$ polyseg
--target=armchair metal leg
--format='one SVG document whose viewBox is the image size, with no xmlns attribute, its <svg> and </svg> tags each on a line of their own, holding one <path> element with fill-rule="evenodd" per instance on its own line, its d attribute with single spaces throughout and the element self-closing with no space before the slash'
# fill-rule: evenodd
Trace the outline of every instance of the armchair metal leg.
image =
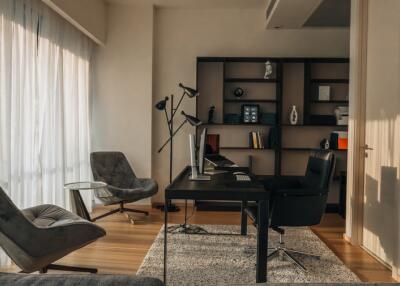
<svg viewBox="0 0 400 286">
<path fill-rule="evenodd" d="M 93 222 L 97 220 L 113 214 L 120 211 L 120 209 L 115 209 L 106 213 L 91 219 L 92 223 Z"/>
<path fill-rule="evenodd" d="M 79 267 L 62 265 L 52 264 L 49 265 L 42 270 L 44 270 L 47 272 L 48 269 L 66 271 L 80 272 L 97 273 L 99 269 L 93 268 Z"/>
<path fill-rule="evenodd" d="M 124 207 L 123 206 L 122 211 L 129 212 L 141 213 L 147 215 L 145 216 L 149 215 L 149 212 L 140 210 L 127 208 Z"/>
</svg>

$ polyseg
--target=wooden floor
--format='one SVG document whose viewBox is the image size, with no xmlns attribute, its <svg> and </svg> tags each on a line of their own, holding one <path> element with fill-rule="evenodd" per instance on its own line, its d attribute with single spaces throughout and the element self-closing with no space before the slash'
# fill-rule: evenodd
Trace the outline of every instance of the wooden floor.
<svg viewBox="0 0 400 286">
<path fill-rule="evenodd" d="M 147 218 L 139 214 L 133 216 L 139 219 L 135 225 L 131 225 L 125 214 L 116 214 L 103 219 L 96 223 L 106 229 L 107 235 L 103 238 L 71 254 L 60 260 L 59 264 L 93 267 L 98 267 L 99 273 L 128 274 L 133 274 L 137 271 L 160 229 L 163 223 L 163 213 L 156 209 L 150 209 L 150 207 L 135 207 L 144 210 L 149 210 L 150 214 Z M 355 247 L 346 242 L 342 237 L 344 232 L 344 220 L 336 214 L 327 214 L 320 225 L 313 227 L 313 230 L 343 262 L 365 282 L 395 282 L 391 277 L 391 272 L 359 247 Z M 240 212 L 195 212 L 190 222 L 194 224 L 240 224 Z M 183 220 L 183 211 L 169 214 L 169 222 L 180 224 Z M 108 210 L 104 206 L 95 210 L 95 216 Z M 17 271 L 16 267 L 7 269 L 7 271 Z M 191 215 L 192 209 L 188 209 Z"/>
</svg>

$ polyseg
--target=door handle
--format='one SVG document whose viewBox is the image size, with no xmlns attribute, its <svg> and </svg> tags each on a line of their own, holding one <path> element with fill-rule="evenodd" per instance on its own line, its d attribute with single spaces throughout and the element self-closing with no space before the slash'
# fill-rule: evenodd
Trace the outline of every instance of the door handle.
<svg viewBox="0 0 400 286">
<path fill-rule="evenodd" d="M 373 150 L 373 148 L 369 147 L 366 143 L 366 145 L 362 147 L 363 149 L 368 150 Z"/>
</svg>

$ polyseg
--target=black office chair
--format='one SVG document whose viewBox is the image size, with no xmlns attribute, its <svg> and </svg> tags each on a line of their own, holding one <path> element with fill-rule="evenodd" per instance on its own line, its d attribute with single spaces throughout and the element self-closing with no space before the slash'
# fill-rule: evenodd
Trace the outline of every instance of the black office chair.
<svg viewBox="0 0 400 286">
<path fill-rule="evenodd" d="M 155 180 L 148 178 L 137 178 L 128 161 L 124 154 L 120 152 L 93 152 L 90 156 L 90 161 L 94 179 L 100 181 L 107 183 L 107 190 L 101 189 L 95 190 L 95 196 L 105 204 L 103 205 L 110 205 L 119 204 L 119 207 L 104 214 L 92 219 L 94 221 L 118 212 L 134 212 L 148 215 L 148 212 L 130 208 L 125 208 L 124 203 L 131 203 L 155 195 L 158 191 L 158 185 Z M 134 223 L 133 217 L 129 217 L 132 223 Z"/>
<path fill-rule="evenodd" d="M 283 237 L 285 230 L 281 227 L 311 226 L 319 224 L 325 211 L 329 189 L 333 178 L 335 167 L 335 156 L 333 152 L 321 151 L 316 151 L 309 158 L 305 175 L 304 177 L 297 179 L 293 179 L 283 177 L 264 181 L 266 189 L 271 190 L 272 194 L 270 218 L 270 227 L 275 231 L 279 233 L 279 245 L 268 249 L 273 251 L 268 255 L 268 260 L 278 256 L 285 256 L 302 269 L 306 270 L 303 264 L 292 255 L 294 253 L 319 258 L 319 256 L 313 255 L 302 251 L 286 248 L 284 244 Z M 257 222 L 257 205 L 249 205 L 245 210 L 256 225 Z"/>
</svg>

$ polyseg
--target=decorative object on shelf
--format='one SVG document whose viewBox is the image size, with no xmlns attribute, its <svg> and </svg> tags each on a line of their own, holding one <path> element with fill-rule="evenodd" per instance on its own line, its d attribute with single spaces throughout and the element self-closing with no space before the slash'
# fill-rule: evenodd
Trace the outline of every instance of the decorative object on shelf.
<svg viewBox="0 0 400 286">
<path fill-rule="evenodd" d="M 339 125 L 348 125 L 348 106 L 338 106 L 334 111 L 336 119 L 336 124 Z"/>
<path fill-rule="evenodd" d="M 310 125 L 336 125 L 336 117 L 332 115 L 321 115 L 313 114 L 315 115 L 310 115 L 309 122 Z"/>
<path fill-rule="evenodd" d="M 214 124 L 214 118 L 215 106 L 211 106 L 209 109 L 208 114 L 208 123 L 212 124 L 213 122 Z"/>
<path fill-rule="evenodd" d="M 220 140 L 219 141 L 220 137 L 219 134 L 207 134 L 206 141 L 207 146 L 206 155 L 213 154 L 219 154 L 220 146 L 219 144 Z"/>
<path fill-rule="evenodd" d="M 264 79 L 270 79 L 272 74 L 273 74 L 273 67 L 272 65 L 268 60 L 265 64 L 265 72 Z"/>
<path fill-rule="evenodd" d="M 333 131 L 330 136 L 330 143 L 331 149 L 343 150 L 347 150 L 348 148 L 348 132 L 346 131 Z"/>
<path fill-rule="evenodd" d="M 298 113 L 295 105 L 293 105 L 290 113 L 290 124 L 292 125 L 296 125 L 298 121 Z"/>
<path fill-rule="evenodd" d="M 278 145 L 278 132 L 276 128 L 274 127 L 273 127 L 269 129 L 268 138 L 268 146 L 267 144 L 266 148 L 275 149 Z"/>
<path fill-rule="evenodd" d="M 318 91 L 318 100 L 321 101 L 329 101 L 330 99 L 330 86 L 319 86 Z"/>
<path fill-rule="evenodd" d="M 243 123 L 258 123 L 259 117 L 259 105 L 242 105 L 242 117 Z"/>
<path fill-rule="evenodd" d="M 198 91 L 192 88 L 182 85 L 184 84 L 179 83 L 179 87 L 183 90 L 182 95 L 177 105 L 174 105 L 174 95 L 171 95 L 171 97 L 166 97 L 155 105 L 155 108 L 160 111 L 164 111 L 169 133 L 169 137 L 161 147 L 159 148 L 158 153 L 162 152 L 162 151 L 169 143 L 169 182 L 172 182 L 173 156 L 173 138 L 179 131 L 187 122 L 193 126 L 198 126 L 202 124 L 200 120 L 193 116 L 188 115 L 183 111 L 180 113 L 184 116 L 184 120 L 178 128 L 174 129 L 174 118 L 179 108 L 181 103 L 185 96 L 192 98 L 196 97 L 200 94 Z M 164 206 L 160 207 L 162 211 L 166 209 L 169 212 L 176 212 L 180 209 L 170 201 L 165 202 L 167 207 Z M 169 110 L 167 112 L 167 101 L 170 100 Z"/>
<path fill-rule="evenodd" d="M 321 140 L 320 144 L 320 148 L 326 150 L 330 149 L 330 143 L 328 139 L 325 138 Z"/>
<path fill-rule="evenodd" d="M 229 113 L 225 115 L 224 119 L 224 123 L 231 124 L 239 124 L 241 121 L 241 116 L 237 114 Z"/>
<path fill-rule="evenodd" d="M 276 123 L 276 114 L 274 113 L 261 113 L 260 119 L 260 123 L 267 125 L 275 125 Z"/>
<path fill-rule="evenodd" d="M 234 91 L 233 93 L 236 98 L 240 98 L 245 95 L 244 92 L 244 91 L 241 87 L 237 87 Z"/>
</svg>

